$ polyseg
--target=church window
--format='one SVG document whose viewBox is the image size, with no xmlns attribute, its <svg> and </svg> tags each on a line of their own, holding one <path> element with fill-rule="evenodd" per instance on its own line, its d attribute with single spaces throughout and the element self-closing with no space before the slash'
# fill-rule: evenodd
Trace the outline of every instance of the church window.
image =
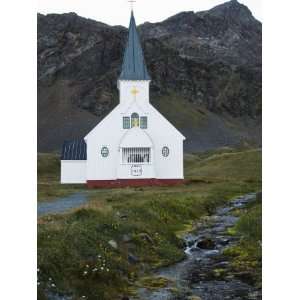
<svg viewBox="0 0 300 300">
<path fill-rule="evenodd" d="M 139 127 L 139 115 L 137 113 L 133 113 L 131 116 L 131 127 Z"/>
<path fill-rule="evenodd" d="M 130 129 L 130 117 L 123 117 L 123 129 Z"/>
<path fill-rule="evenodd" d="M 109 153 L 109 151 L 108 147 L 104 146 L 101 148 L 101 153 L 102 157 L 108 157 Z"/>
<path fill-rule="evenodd" d="M 147 117 L 146 116 L 142 116 L 140 119 L 140 128 L 143 129 L 147 129 Z"/>
<path fill-rule="evenodd" d="M 168 147 L 164 146 L 162 149 L 162 154 L 164 157 L 168 157 L 169 155 L 170 150 L 169 149 Z"/>
<path fill-rule="evenodd" d="M 137 164 L 141 163 L 142 164 L 147 164 L 151 163 L 151 149 L 147 147 L 133 147 L 131 148 L 122 148 L 122 163 L 125 164 L 133 164 L 131 163 Z"/>
</svg>

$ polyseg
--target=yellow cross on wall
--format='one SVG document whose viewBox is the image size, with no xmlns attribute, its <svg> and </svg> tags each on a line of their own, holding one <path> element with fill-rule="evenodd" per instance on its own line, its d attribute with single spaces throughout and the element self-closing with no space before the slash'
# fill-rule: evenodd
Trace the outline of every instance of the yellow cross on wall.
<svg viewBox="0 0 300 300">
<path fill-rule="evenodd" d="M 131 91 L 131 92 L 134 96 L 135 98 L 136 96 L 139 92 L 136 88 L 135 86 Z"/>
</svg>

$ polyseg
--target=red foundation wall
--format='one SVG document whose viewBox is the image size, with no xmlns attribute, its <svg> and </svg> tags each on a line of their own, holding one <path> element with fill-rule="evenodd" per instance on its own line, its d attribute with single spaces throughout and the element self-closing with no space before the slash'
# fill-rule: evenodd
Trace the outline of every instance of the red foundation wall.
<svg viewBox="0 0 300 300">
<path fill-rule="evenodd" d="M 119 179 L 115 180 L 88 180 L 87 183 L 88 188 L 112 188 L 117 187 L 115 188 L 126 187 L 131 187 L 152 186 L 172 186 L 179 185 L 185 183 L 185 179 Z"/>
</svg>

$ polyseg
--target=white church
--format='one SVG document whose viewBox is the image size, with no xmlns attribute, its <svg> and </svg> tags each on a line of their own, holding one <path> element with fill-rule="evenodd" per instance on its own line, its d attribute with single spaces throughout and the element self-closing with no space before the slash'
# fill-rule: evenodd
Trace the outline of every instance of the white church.
<svg viewBox="0 0 300 300">
<path fill-rule="evenodd" d="M 165 118 L 149 103 L 149 87 L 151 80 L 146 67 L 133 13 L 132 11 L 130 22 L 128 39 L 123 60 L 122 70 L 117 83 L 120 101 L 118 105 L 91 131 L 83 139 L 64 142 L 61 157 L 61 183 L 66 184 L 86 183 L 88 187 L 112 187 L 158 185 L 173 185 L 181 183 L 184 179 L 183 162 L 183 142 L 186 138 Z"/>
</svg>

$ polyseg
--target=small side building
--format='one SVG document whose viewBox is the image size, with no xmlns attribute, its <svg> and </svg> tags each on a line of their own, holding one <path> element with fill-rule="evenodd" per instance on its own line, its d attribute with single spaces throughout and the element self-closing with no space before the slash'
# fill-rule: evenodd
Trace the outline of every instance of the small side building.
<svg viewBox="0 0 300 300">
<path fill-rule="evenodd" d="M 65 141 L 62 148 L 61 159 L 61 184 L 82 183 L 86 183 L 86 174 L 87 148 L 84 139 L 79 140 Z"/>
</svg>

